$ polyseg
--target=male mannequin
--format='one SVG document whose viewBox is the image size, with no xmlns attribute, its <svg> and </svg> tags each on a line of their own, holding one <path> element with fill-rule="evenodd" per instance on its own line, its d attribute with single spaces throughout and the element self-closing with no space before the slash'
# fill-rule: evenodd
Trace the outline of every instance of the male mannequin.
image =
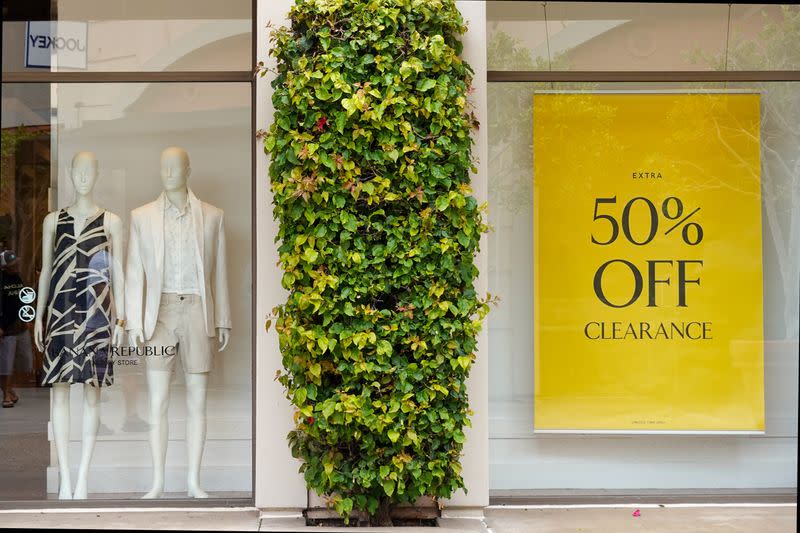
<svg viewBox="0 0 800 533">
<path fill-rule="evenodd" d="M 124 277 L 121 263 L 122 221 L 118 216 L 100 208 L 93 202 L 93 192 L 98 173 L 97 159 L 93 152 L 79 152 L 73 157 L 70 172 L 76 195 L 75 201 L 70 207 L 47 214 L 43 223 L 42 250 L 42 268 L 39 280 L 37 310 L 34 329 L 36 347 L 44 353 L 44 385 L 52 385 L 52 424 L 59 465 L 59 499 L 86 499 L 88 491 L 88 471 L 98 431 L 100 387 L 113 383 L 113 364 L 108 350 L 109 344 L 120 345 L 124 335 Z M 74 494 L 71 488 L 68 452 L 69 438 L 69 392 L 71 383 L 84 383 L 82 454 Z M 117 317 L 112 333 L 111 313 Z M 46 329 L 43 321 L 48 316 Z"/>
<path fill-rule="evenodd" d="M 227 281 L 223 211 L 198 199 L 186 185 L 191 171 L 188 154 L 182 148 L 170 147 L 161 153 L 161 177 L 164 190 L 157 200 L 132 211 L 128 255 L 126 295 L 129 333 L 133 344 L 138 346 L 145 342 L 156 353 L 145 357 L 147 383 L 150 400 L 150 441 L 153 464 L 153 485 L 144 498 L 158 498 L 163 494 L 165 462 L 168 439 L 167 416 L 170 378 L 176 357 L 180 357 L 185 371 L 187 411 L 186 432 L 188 472 L 187 476 L 188 496 L 198 498 L 209 497 L 199 486 L 199 474 L 206 432 L 206 393 L 211 361 L 211 342 L 216 332 L 222 352 L 228 343 L 231 325 Z M 143 293 L 146 304 L 142 310 Z"/>
</svg>

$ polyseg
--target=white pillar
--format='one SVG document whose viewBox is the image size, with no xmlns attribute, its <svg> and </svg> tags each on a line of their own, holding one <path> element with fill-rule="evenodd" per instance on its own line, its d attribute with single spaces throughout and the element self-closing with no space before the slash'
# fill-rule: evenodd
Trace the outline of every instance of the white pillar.
<svg viewBox="0 0 800 533">
<path fill-rule="evenodd" d="M 449 500 L 444 503 L 443 518 L 482 517 L 482 508 L 489 504 L 489 445 L 488 360 L 488 324 L 486 320 L 478 339 L 477 358 L 471 370 L 467 383 L 470 406 L 474 413 L 471 428 L 466 428 L 465 434 L 466 438 L 462 460 L 463 476 L 468 492 L 459 491 Z M 462 57 L 474 70 L 473 86 L 475 90 L 469 97 L 481 126 L 474 136 L 473 154 L 478 160 L 477 173 L 472 176 L 472 188 L 479 205 L 488 200 L 488 151 L 486 7 L 485 0 L 459 0 L 455 3 L 468 25 L 468 31 L 462 36 L 463 48 Z M 488 291 L 488 248 L 487 235 L 481 237 L 480 250 L 474 261 L 480 272 L 475 284 L 476 292 L 481 297 Z"/>
<path fill-rule="evenodd" d="M 302 524 L 299 512 L 307 507 L 307 494 L 304 480 L 298 470 L 300 463 L 291 456 L 286 436 L 293 427 L 292 407 L 285 397 L 282 385 L 274 380 L 276 371 L 282 367 L 277 335 L 273 326 L 268 333 L 265 329 L 265 319 L 274 306 L 284 302 L 287 294 L 280 284 L 282 272 L 277 264 L 278 254 L 274 241 L 279 226 L 272 216 L 272 195 L 269 187 L 268 156 L 264 154 L 262 140 L 256 139 L 256 177 L 257 277 L 256 281 L 257 301 L 254 330 L 256 335 L 255 477 L 255 505 L 261 509 L 263 518 L 286 517 Z M 287 16 L 293 2 L 289 0 L 258 0 L 256 14 L 257 60 L 274 67 L 274 59 L 268 56 L 269 37 L 266 25 L 269 20 L 274 26 L 288 25 Z M 273 121 L 272 92 L 270 82 L 275 75 L 269 74 L 256 82 L 256 129 L 264 129 Z"/>
</svg>

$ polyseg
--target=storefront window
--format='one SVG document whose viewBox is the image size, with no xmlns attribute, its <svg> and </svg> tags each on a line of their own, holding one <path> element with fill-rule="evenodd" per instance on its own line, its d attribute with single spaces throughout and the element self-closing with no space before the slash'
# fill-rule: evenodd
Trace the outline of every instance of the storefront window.
<svg viewBox="0 0 800 533">
<path fill-rule="evenodd" d="M 249 200 L 251 188 L 251 87 L 249 83 L 87 83 L 7 84 L 2 84 L 3 146 L 0 222 L 3 259 L 3 341 L 0 357 L 5 401 L 0 428 L 2 446 L 0 499 L 24 500 L 77 498 L 104 499 L 139 498 L 156 486 L 155 497 L 249 498 L 252 493 L 252 274 L 251 269 L 252 217 Z M 42 315 L 40 344 L 35 337 L 38 318 L 18 308 L 26 306 Z M 115 346 L 117 317 L 124 316 L 122 343 Z M 128 339 L 139 329 L 145 341 L 137 351 Z M 58 464 L 69 464 L 70 484 Z M 181 193 L 184 179 L 191 194 Z"/>
<path fill-rule="evenodd" d="M 800 84 L 793 82 L 680 82 L 494 82 L 489 82 L 489 220 L 495 231 L 489 234 L 489 291 L 501 298 L 501 305 L 488 317 L 490 353 L 490 486 L 495 496 L 522 491 L 661 489 L 716 489 L 793 487 L 796 483 L 798 368 L 798 302 L 800 262 L 800 175 L 796 163 L 800 158 Z M 740 264 L 758 264 L 761 274 L 752 286 L 763 286 L 763 368 L 748 367 L 740 384 L 707 379 L 705 387 L 722 395 L 749 394 L 748 385 L 763 379 L 763 430 L 749 435 L 723 435 L 700 431 L 591 432 L 584 426 L 568 434 L 537 432 L 535 405 L 544 376 L 535 370 L 537 308 L 546 300 L 536 300 L 538 230 L 533 207 L 539 193 L 534 174 L 537 142 L 533 102 L 538 95 L 576 94 L 575 106 L 590 102 L 579 95 L 624 95 L 635 99 L 650 95 L 754 95 L 758 100 L 756 125 L 734 124 L 729 131 L 708 130 L 723 139 L 755 130 L 755 168 L 759 184 L 753 193 L 761 207 L 752 221 L 761 225 L 758 253 L 738 255 Z M 728 6 L 612 4 L 547 4 L 551 54 L 563 52 L 549 67 L 542 5 L 531 2 L 499 2 L 488 6 L 489 70 L 724 70 L 726 57 L 724 40 Z M 796 57 L 783 40 L 797 35 L 797 10 L 792 6 L 732 6 L 728 69 L 761 69 L 778 71 L 796 69 Z M 638 380 L 638 386 L 677 384 L 676 388 L 706 372 L 711 360 L 698 356 L 686 374 L 653 372 L 662 366 L 649 361 L 644 344 L 641 363 L 618 367 L 610 344 L 607 365 L 592 366 L 595 383 L 611 383 L 606 394 L 616 394 L 612 375 Z M 655 47 L 652 63 L 640 64 L 634 55 L 613 52 L 612 41 L 631 44 L 631 33 L 650 18 L 656 43 L 688 30 L 678 20 L 693 9 L 723 23 L 715 25 L 709 18 L 705 44 L 682 38 L 680 46 Z M 593 153 L 598 162 L 613 152 L 624 162 L 629 146 L 602 136 L 605 126 L 620 128 L 621 115 L 610 108 L 584 123 L 584 128 L 595 128 L 599 135 L 595 144 L 576 142 L 568 151 L 574 160 Z M 557 203 L 549 208 L 568 210 L 566 202 L 579 203 L 591 177 L 564 172 L 562 189 L 571 195 L 538 199 Z M 720 232 L 714 233 L 711 213 L 727 206 L 706 204 L 697 220 L 717 248 L 727 246 Z M 556 309 L 565 333 L 572 317 L 588 303 L 564 297 Z M 731 367 L 744 363 L 735 357 L 753 345 L 749 332 L 730 339 Z M 717 188 L 732 190 L 740 179 L 731 173 L 730 178 L 708 175 Z M 566 347 L 555 355 L 565 362 L 579 360 L 580 356 Z M 667 152 L 666 138 L 651 138 L 655 161 L 661 147 Z M 672 199 L 666 215 L 658 204 L 659 223 L 675 215 Z M 581 27 L 581 38 L 559 41 L 573 27 Z M 560 379 L 585 380 L 585 366 L 572 375 L 567 372 Z M 643 216 L 645 200 L 637 200 L 631 219 Z M 533 41 L 538 16 L 544 36 L 538 46 Z M 562 227 L 563 247 L 571 247 L 571 229 Z M 731 161 L 747 152 L 739 145 L 729 151 Z M 732 307 L 722 318 L 723 323 L 745 309 Z M 649 234 L 632 231 L 632 240 L 644 242 Z M 746 292 L 733 280 L 725 291 Z M 618 218 L 628 198 L 620 198 L 615 214 Z M 654 293 L 654 299 L 666 296 L 665 284 Z M 586 220 L 593 222 L 590 201 Z M 684 243 L 697 241 L 697 236 L 689 235 Z M 692 161 L 673 161 L 677 168 Z M 591 235 L 602 242 L 610 235 Z M 539 131 L 540 138 L 557 134 Z M 671 9 L 654 18 L 654 11 Z M 618 236 L 627 238 L 621 225 Z M 762 327 L 756 319 L 753 332 Z M 541 157 L 552 161 L 552 153 Z"/>
<path fill-rule="evenodd" d="M 599 93 L 645 94 L 654 92 L 745 91 L 761 94 L 761 168 L 763 233 L 764 379 L 766 410 L 766 431 L 763 437 L 589 436 L 534 434 L 534 289 L 533 284 L 535 236 L 533 210 L 533 153 L 531 141 L 531 97 L 542 90 L 534 83 L 490 84 L 490 220 L 495 230 L 489 237 L 490 270 L 489 289 L 504 302 L 489 318 L 490 360 L 490 396 L 491 488 L 496 489 L 628 488 L 645 486 L 655 488 L 735 488 L 745 479 L 748 486 L 792 486 L 796 460 L 797 424 L 798 275 L 800 260 L 796 231 L 800 202 L 797 170 L 792 162 L 800 158 L 795 120 L 800 109 L 800 87 L 795 83 L 735 84 L 658 84 L 588 84 L 559 85 L 558 89 Z M 643 370 L 634 366 L 626 371 L 637 374 Z"/>
</svg>

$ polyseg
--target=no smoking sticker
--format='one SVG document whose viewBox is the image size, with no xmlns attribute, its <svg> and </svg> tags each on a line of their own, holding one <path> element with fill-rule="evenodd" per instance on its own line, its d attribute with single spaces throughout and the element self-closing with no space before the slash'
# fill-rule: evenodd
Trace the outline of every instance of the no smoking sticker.
<svg viewBox="0 0 800 533">
<path fill-rule="evenodd" d="M 34 320 L 36 312 L 34 308 L 29 305 L 23 305 L 19 310 L 18 315 L 20 319 L 24 322 L 30 322 Z"/>
<path fill-rule="evenodd" d="M 34 289 L 30 287 L 23 287 L 19 292 L 19 298 L 21 302 L 25 304 L 29 304 L 33 302 L 36 297 L 36 293 Z"/>
</svg>

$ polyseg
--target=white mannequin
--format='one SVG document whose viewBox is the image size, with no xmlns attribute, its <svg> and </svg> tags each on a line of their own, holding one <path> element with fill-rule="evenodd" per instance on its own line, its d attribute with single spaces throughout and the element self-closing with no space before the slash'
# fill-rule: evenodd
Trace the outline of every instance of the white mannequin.
<svg viewBox="0 0 800 533">
<path fill-rule="evenodd" d="M 207 498 L 208 494 L 200 487 L 199 478 L 201 462 L 206 436 L 206 409 L 208 372 L 191 373 L 185 372 L 187 413 L 186 428 L 187 460 L 188 471 L 187 476 L 188 496 L 195 498 Z M 171 372 L 159 371 L 152 371 L 148 369 L 146 373 L 150 404 L 150 441 L 153 466 L 153 476 L 152 489 L 142 497 L 147 500 L 163 496 L 165 478 L 165 462 L 168 440 L 168 422 L 167 417 Z M 189 193 L 187 182 L 191 172 L 188 155 L 184 149 L 172 147 L 163 151 L 161 157 L 161 177 L 166 199 L 180 210 L 188 203 Z M 223 351 L 229 342 L 230 334 L 230 327 L 216 327 L 216 336 L 220 345 L 218 352 Z M 139 327 L 132 327 L 129 331 L 131 343 L 138 347 L 144 343 L 145 337 L 143 330 Z M 137 288 L 133 297 L 141 296 L 141 289 Z M 145 311 L 145 318 L 150 311 L 148 307 Z M 161 249 L 150 253 L 162 253 Z M 225 257 L 219 258 L 224 264 Z M 227 295 L 224 296 L 227 306 Z"/>
<path fill-rule="evenodd" d="M 95 444 L 99 422 L 100 387 L 84 384 L 84 399 L 82 437 L 82 451 L 77 482 L 73 493 L 71 486 L 68 451 L 70 422 L 69 403 L 69 383 L 55 383 L 52 387 L 52 424 L 59 465 L 59 499 L 86 499 L 88 494 L 88 471 Z M 74 203 L 66 209 L 74 219 L 76 235 L 84 228 L 87 220 L 101 209 L 93 202 L 93 192 L 98 173 L 97 159 L 93 152 L 79 152 L 73 157 L 70 173 L 76 196 Z M 44 328 L 43 321 L 47 308 L 53 263 L 54 245 L 58 211 L 48 213 L 43 222 L 42 251 L 42 269 L 39 280 L 37 310 L 34 327 L 35 342 L 38 349 L 44 351 Z M 122 249 L 122 238 L 123 224 L 119 217 L 107 211 L 104 220 L 104 229 L 111 241 L 113 265 L 111 271 L 114 313 L 117 319 L 124 320 L 124 279 L 120 254 L 115 252 Z M 111 342 L 116 346 L 120 345 L 125 334 L 122 326 L 114 325 Z"/>
</svg>

